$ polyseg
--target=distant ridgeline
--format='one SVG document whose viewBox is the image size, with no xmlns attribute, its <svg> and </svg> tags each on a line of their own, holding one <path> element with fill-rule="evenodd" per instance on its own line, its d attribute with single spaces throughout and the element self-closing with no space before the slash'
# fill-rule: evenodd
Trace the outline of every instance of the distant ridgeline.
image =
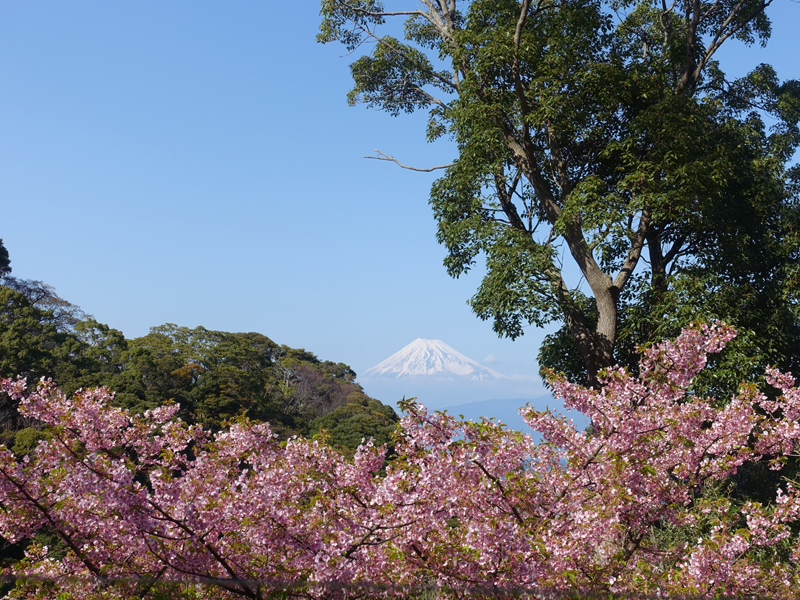
<svg viewBox="0 0 800 600">
<path fill-rule="evenodd" d="M 41 282 L 17 279 L 7 275 L 0 280 L 0 377 L 23 375 L 31 382 L 43 376 L 51 377 L 68 395 L 80 388 L 106 386 L 116 392 L 115 403 L 136 413 L 173 401 L 179 403 L 181 419 L 213 430 L 242 415 L 254 420 L 267 421 L 281 438 L 296 434 L 309 436 L 326 429 L 329 444 L 351 453 L 364 438 L 374 437 L 376 444 L 388 442 L 398 419 L 395 410 L 368 396 L 354 380 L 356 375 L 348 365 L 321 360 L 308 351 L 277 344 L 260 333 L 232 333 L 167 324 L 152 328 L 148 335 L 128 341 L 120 331 L 100 323 L 56 295 L 54 288 Z M 6 395 L 0 395 L 0 441 L 19 454 L 32 450 L 44 434 L 36 423 L 20 417 L 13 402 Z"/>
</svg>

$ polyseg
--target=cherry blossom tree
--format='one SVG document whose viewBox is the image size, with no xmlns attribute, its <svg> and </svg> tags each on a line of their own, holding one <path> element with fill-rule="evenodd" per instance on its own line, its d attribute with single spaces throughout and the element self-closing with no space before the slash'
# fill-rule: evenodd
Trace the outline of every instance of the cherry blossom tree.
<svg viewBox="0 0 800 600">
<path fill-rule="evenodd" d="M 706 366 L 707 354 L 720 351 L 736 332 L 720 324 L 686 329 L 678 339 L 644 349 L 638 378 L 620 368 L 602 372 L 600 389 L 585 389 L 553 374 L 552 386 L 567 408 L 582 411 L 593 423 L 587 431 L 555 412 L 521 409 L 529 425 L 544 435 L 541 443 L 492 421 L 463 422 L 408 401 L 393 457 L 386 467 L 386 450 L 366 441 L 351 459 L 338 454 L 321 439 L 276 441 L 268 425 L 241 421 L 214 435 L 176 419 L 177 406 L 165 406 L 137 416 L 111 406 L 108 389 L 85 390 L 68 399 L 48 380 L 29 392 L 22 381 L 3 380 L 2 389 L 20 400 L 20 411 L 47 424 L 52 437 L 23 459 L 0 449 L 0 534 L 14 542 L 47 530 L 59 540 L 52 548 L 31 543 L 24 560 L 7 567 L 6 574 L 22 577 L 9 598 L 156 598 L 169 585 L 169 597 L 266 598 L 276 591 L 301 597 L 400 596 L 420 586 L 436 586 L 442 596 L 471 597 L 530 589 L 656 594 L 796 596 L 800 545 L 792 527 L 800 520 L 800 495 L 792 481 L 781 482 L 771 503 L 739 502 L 717 491 L 747 462 L 766 461 L 777 473 L 800 446 L 800 392 L 791 376 L 770 370 L 767 378 L 776 391 L 768 396 L 749 384 L 731 399 L 698 398 L 692 392 L 692 379 Z"/>
</svg>

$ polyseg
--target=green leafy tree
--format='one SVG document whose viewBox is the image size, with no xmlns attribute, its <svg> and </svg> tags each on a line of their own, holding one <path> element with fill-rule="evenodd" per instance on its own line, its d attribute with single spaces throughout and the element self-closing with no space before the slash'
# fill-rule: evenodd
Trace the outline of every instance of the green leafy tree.
<svg viewBox="0 0 800 600">
<path fill-rule="evenodd" d="M 73 392 L 79 388 L 108 387 L 116 392 L 115 401 L 118 405 L 140 412 L 157 406 L 164 402 L 163 398 L 148 398 L 143 383 L 137 379 L 134 366 L 140 353 L 129 350 L 128 342 L 121 331 L 112 328 L 90 317 L 74 325 L 74 336 L 78 342 L 69 358 L 58 365 L 52 375 L 62 388 Z"/>
<path fill-rule="evenodd" d="M 393 445 L 393 435 L 397 429 L 399 419 L 393 408 L 383 404 L 377 400 L 358 394 L 353 394 L 347 403 L 313 420 L 310 425 L 310 433 L 324 431 L 327 435 L 326 440 L 330 445 L 347 453 L 351 453 L 365 440 L 373 439 L 376 445 Z"/>
<path fill-rule="evenodd" d="M 30 383 L 41 377 L 52 377 L 66 393 L 104 386 L 114 391 L 114 403 L 137 414 L 173 401 L 180 405 L 180 418 L 216 430 L 245 415 L 253 420 L 268 421 L 279 436 L 309 435 L 330 427 L 336 446 L 352 452 L 363 438 L 374 434 L 382 444 L 398 419 L 392 409 L 367 396 L 355 381 L 356 373 L 346 364 L 321 360 L 309 351 L 279 345 L 260 333 L 234 333 L 166 324 L 152 328 L 148 335 L 128 341 L 120 331 L 87 316 L 80 308 L 60 298 L 52 287 L 42 282 L 6 277 L 0 289 L 0 377 L 26 376 Z M 20 455 L 31 451 L 43 434 L 38 423 L 19 417 L 16 404 L 5 394 L 0 394 L 0 441 Z M 322 423 L 312 426 L 312 421 L 341 409 Z"/>
<path fill-rule="evenodd" d="M 53 313 L 36 308 L 23 294 L 4 286 L 0 286 L 0 375 L 7 377 L 21 375 L 26 377 L 35 378 L 51 373 L 57 362 L 57 348 L 65 341 L 66 335 L 58 330 L 52 319 Z"/>
<path fill-rule="evenodd" d="M 365 407 L 361 411 L 375 411 L 374 403 L 355 382 L 355 374 L 348 365 L 320 360 L 312 352 L 278 345 L 264 335 L 257 333 L 233 333 L 167 324 L 152 328 L 148 335 L 129 341 L 122 358 L 124 363 L 120 371 L 104 383 L 118 392 L 118 401 L 139 411 L 172 400 L 181 405 L 183 418 L 218 430 L 227 422 L 243 415 L 256 420 L 269 422 L 275 432 L 284 437 L 295 434 L 308 435 L 319 430 L 312 421 L 351 404 Z M 337 445 L 355 450 L 364 432 L 346 435 L 347 424 L 335 426 Z M 327 418 L 324 427 L 352 419 L 352 414 L 343 412 Z M 353 446 L 345 445 L 355 439 Z M 395 414 L 392 429 L 397 419 Z"/>
<path fill-rule="evenodd" d="M 245 413 L 254 418 L 262 420 L 271 416 L 268 399 L 263 395 L 267 388 L 273 352 L 277 345 L 266 337 L 259 334 L 239 334 L 208 330 L 202 327 L 192 329 L 171 324 L 151 328 L 149 335 L 129 341 L 128 362 L 120 378 L 137 382 L 143 389 L 147 404 L 156 403 L 160 404 L 169 399 L 178 402 L 183 410 L 183 418 L 202 423 L 212 428 L 219 428 L 224 421 Z"/>
<path fill-rule="evenodd" d="M 38 309 L 52 312 L 51 321 L 55 324 L 59 331 L 68 332 L 74 332 L 76 325 L 81 321 L 92 318 L 77 306 L 60 297 L 53 287 L 41 281 L 21 279 L 7 276 L 3 280 L 3 285 L 21 293 Z"/>
<path fill-rule="evenodd" d="M 0 377 L 10 377 L 23 376 L 31 384 L 37 379 L 44 376 L 54 377 L 66 367 L 66 372 L 78 372 L 77 367 L 73 367 L 83 344 L 75 335 L 61 329 L 59 318 L 53 311 L 37 307 L 22 293 L 5 286 L 0 286 Z M 4 393 L 0 393 L 0 443 L 5 443 L 10 447 L 15 445 L 15 436 L 22 430 L 29 428 L 37 429 L 37 424 L 28 419 L 21 418 L 17 411 L 17 403 Z"/>
<path fill-rule="evenodd" d="M 517 338 L 526 325 L 563 324 L 543 345 L 540 362 L 595 384 L 597 372 L 616 362 L 632 365 L 636 345 L 677 333 L 680 326 L 700 315 L 718 316 L 771 341 L 760 358 L 790 368 L 798 341 L 796 288 L 800 219 L 796 205 L 798 170 L 789 163 L 800 141 L 800 82 L 781 82 L 771 67 L 763 64 L 743 78 L 730 82 L 713 56 L 724 42 L 766 43 L 771 29 L 766 10 L 772 0 L 621 0 L 610 3 L 588 0 L 403 0 L 387 11 L 378 0 L 322 0 L 319 42 L 340 41 L 350 52 L 371 48 L 351 64 L 354 86 L 347 100 L 394 114 L 428 110 L 427 140 L 448 136 L 456 143 L 456 158 L 445 170 L 432 187 L 430 202 L 439 225 L 438 238 L 448 251 L 444 266 L 457 278 L 483 257 L 487 272 L 470 304 L 480 318 L 492 321 L 497 334 Z M 393 18 L 404 20 L 403 40 L 383 31 Z M 377 158 L 401 163 L 382 152 Z"/>
<path fill-rule="evenodd" d="M 2 239 L 0 239 L 0 278 L 2 278 L 9 274 L 12 270 L 10 264 L 10 259 L 8 251 L 5 247 L 3 243 Z"/>
</svg>

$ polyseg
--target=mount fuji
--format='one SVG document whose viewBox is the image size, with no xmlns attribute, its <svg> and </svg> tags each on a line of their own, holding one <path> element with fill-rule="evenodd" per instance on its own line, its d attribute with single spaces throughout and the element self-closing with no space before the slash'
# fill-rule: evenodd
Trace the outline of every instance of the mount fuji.
<svg viewBox="0 0 800 600">
<path fill-rule="evenodd" d="M 496 417 L 514 429 L 530 431 L 519 415 L 519 408 L 527 403 L 540 410 L 548 407 L 557 408 L 563 405 L 550 394 L 536 378 L 521 376 L 508 377 L 483 365 L 459 352 L 441 340 L 420 338 L 415 340 L 394 354 L 362 373 L 358 378 L 367 394 L 395 407 L 401 398 L 415 398 L 432 410 L 447 410 L 454 414 L 477 420 L 481 417 Z"/>
<path fill-rule="evenodd" d="M 509 379 L 509 378 L 483 365 L 459 352 L 441 340 L 418 338 L 391 356 L 364 372 L 362 376 L 364 379 L 389 377 L 393 378 L 427 376 L 474 380 L 476 381 Z"/>
<path fill-rule="evenodd" d="M 368 394 L 394 406 L 402 398 L 415 397 L 430 409 L 437 410 L 452 406 L 484 401 L 495 398 L 523 400 L 517 407 L 546 392 L 538 381 L 530 377 L 518 376 L 508 377 L 462 354 L 441 340 L 420 338 L 415 340 L 394 354 L 359 375 L 358 380 Z"/>
</svg>

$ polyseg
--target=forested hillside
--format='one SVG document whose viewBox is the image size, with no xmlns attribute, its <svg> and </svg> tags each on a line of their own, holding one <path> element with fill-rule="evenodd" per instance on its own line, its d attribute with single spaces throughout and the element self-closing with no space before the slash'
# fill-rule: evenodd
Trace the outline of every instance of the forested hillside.
<svg viewBox="0 0 800 600">
<path fill-rule="evenodd" d="M 171 402 L 180 404 L 180 418 L 216 431 L 238 416 L 271 423 L 272 429 L 284 438 L 296 434 L 309 436 L 327 429 L 329 444 L 349 452 L 355 449 L 363 438 L 373 437 L 378 444 L 387 443 L 398 419 L 394 409 L 366 395 L 355 381 L 356 373 L 346 364 L 321 360 L 310 351 L 284 346 L 257 332 L 234 333 L 166 324 L 152 328 L 147 336 L 127 340 L 120 331 L 97 321 L 76 306 L 59 297 L 51 286 L 38 281 L 16 279 L 7 273 L 0 281 L 0 377 L 25 376 L 30 382 L 44 376 L 53 378 L 63 391 L 70 394 L 80 388 L 106 386 L 116 393 L 115 403 L 137 413 Z M 37 424 L 20 418 L 12 401 L 6 395 L 0 396 L 0 440 L 20 454 L 31 449 L 41 435 Z"/>
</svg>

